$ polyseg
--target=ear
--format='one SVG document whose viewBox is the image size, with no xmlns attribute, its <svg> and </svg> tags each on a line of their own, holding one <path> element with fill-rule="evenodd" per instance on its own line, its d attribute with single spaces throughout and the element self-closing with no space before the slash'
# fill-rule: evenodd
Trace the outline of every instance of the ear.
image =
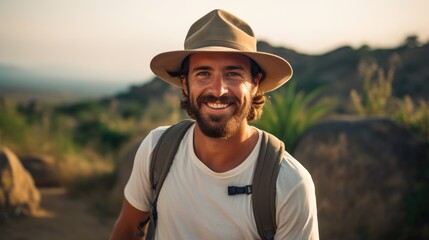
<svg viewBox="0 0 429 240">
<path fill-rule="evenodd" d="M 187 96 L 189 95 L 188 92 L 188 87 L 187 80 L 185 76 L 181 76 L 182 89 L 183 93 Z"/>
</svg>

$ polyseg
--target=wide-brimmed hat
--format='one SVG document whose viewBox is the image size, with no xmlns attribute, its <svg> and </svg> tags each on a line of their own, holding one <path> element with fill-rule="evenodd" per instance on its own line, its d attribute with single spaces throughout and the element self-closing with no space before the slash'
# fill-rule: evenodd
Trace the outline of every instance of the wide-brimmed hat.
<svg viewBox="0 0 429 240">
<path fill-rule="evenodd" d="M 276 89 L 282 85 L 290 79 L 293 71 L 289 63 L 284 59 L 278 56 L 268 53 L 256 51 L 256 38 L 251 28 L 247 23 L 233 15 L 225 11 L 217 9 L 210 12 L 195 22 L 190 28 L 186 37 L 183 50 L 161 53 L 153 58 L 150 64 L 152 71 L 160 78 L 169 83 L 182 88 L 182 86 L 180 78 L 170 76 L 169 72 L 175 72 L 179 71 L 183 60 L 191 54 L 201 52 L 229 52 L 240 53 L 251 58 L 265 71 L 265 76 L 258 89 L 263 92 L 268 92 Z"/>
</svg>

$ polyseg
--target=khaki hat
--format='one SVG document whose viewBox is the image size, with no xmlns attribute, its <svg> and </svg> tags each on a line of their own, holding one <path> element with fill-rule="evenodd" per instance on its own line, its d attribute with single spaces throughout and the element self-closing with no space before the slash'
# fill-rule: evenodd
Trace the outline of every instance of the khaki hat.
<svg viewBox="0 0 429 240">
<path fill-rule="evenodd" d="M 201 52 L 229 52 L 240 53 L 249 57 L 255 61 L 265 71 L 265 78 L 260 84 L 259 89 L 263 92 L 273 91 L 282 85 L 290 79 L 293 71 L 289 63 L 284 59 L 278 56 L 268 53 L 256 51 L 256 38 L 251 28 L 247 23 L 233 15 L 225 11 L 217 9 L 212 11 L 195 22 L 190 28 L 186 37 L 183 50 L 161 53 L 153 58 L 150 64 L 151 69 L 157 76 L 165 81 L 178 87 L 182 87 L 181 80 L 177 77 L 171 77 L 168 72 L 175 72 L 179 70 L 184 59 L 191 54 Z"/>
</svg>

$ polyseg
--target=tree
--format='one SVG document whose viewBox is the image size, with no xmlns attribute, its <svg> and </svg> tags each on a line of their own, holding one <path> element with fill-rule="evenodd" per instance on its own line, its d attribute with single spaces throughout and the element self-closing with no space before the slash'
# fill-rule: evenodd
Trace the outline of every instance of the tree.
<svg viewBox="0 0 429 240">
<path fill-rule="evenodd" d="M 407 37 L 404 42 L 404 46 L 408 48 L 412 48 L 420 46 L 420 41 L 419 43 L 418 36 L 416 35 L 411 35 Z"/>
</svg>

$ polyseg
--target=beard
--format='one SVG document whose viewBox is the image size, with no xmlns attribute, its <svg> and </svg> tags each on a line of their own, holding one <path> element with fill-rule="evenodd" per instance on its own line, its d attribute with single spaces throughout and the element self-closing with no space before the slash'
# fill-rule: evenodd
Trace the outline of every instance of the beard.
<svg viewBox="0 0 429 240">
<path fill-rule="evenodd" d="M 218 98 L 212 95 L 203 95 L 198 97 L 195 102 L 191 94 L 190 99 L 190 105 L 196 121 L 204 135 L 213 138 L 223 138 L 227 139 L 235 135 L 239 130 L 242 123 L 244 119 L 246 119 L 250 111 L 251 107 L 249 100 L 246 97 L 241 104 L 239 99 L 232 95 L 224 95 Z M 200 111 L 202 105 L 208 102 L 214 102 L 218 101 L 223 104 L 227 104 L 235 108 L 232 114 L 219 115 L 205 114 Z"/>
</svg>

